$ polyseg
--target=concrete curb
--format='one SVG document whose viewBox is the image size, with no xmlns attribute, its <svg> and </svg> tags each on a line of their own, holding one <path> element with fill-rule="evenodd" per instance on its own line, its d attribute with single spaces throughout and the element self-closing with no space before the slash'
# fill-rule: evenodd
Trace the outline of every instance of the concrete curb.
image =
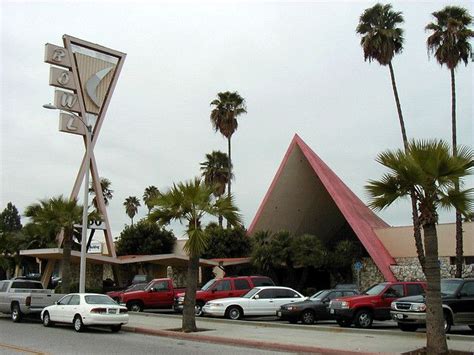
<svg viewBox="0 0 474 355">
<path fill-rule="evenodd" d="M 286 351 L 290 352 L 320 354 L 351 354 L 364 355 L 383 354 L 381 353 L 376 353 L 362 352 L 343 350 L 322 348 L 318 347 L 294 345 L 295 344 L 286 344 L 274 342 L 270 342 L 249 340 L 228 338 L 220 337 L 216 336 L 198 335 L 194 333 L 185 333 L 176 331 L 164 330 L 159 330 L 137 327 L 122 326 L 122 330 L 124 331 L 141 334 L 165 337 L 217 344 L 244 347 L 257 348 L 265 350 Z"/>
<path fill-rule="evenodd" d="M 267 321 L 262 321 L 249 323 L 249 321 L 239 320 L 231 320 L 223 318 L 203 317 L 196 317 L 196 322 L 200 323 L 200 320 L 207 322 L 248 325 L 251 324 L 254 326 L 260 326 L 266 328 L 273 328 L 312 330 L 323 331 L 335 333 L 348 333 L 374 335 L 379 334 L 398 336 L 401 334 L 399 330 L 373 329 L 346 328 L 344 327 L 333 327 L 321 325 L 313 325 L 315 326 L 298 324 L 284 324 Z M 177 318 L 181 319 L 181 314 L 161 314 L 142 312 L 128 312 L 135 316 L 150 317 Z M 447 334 L 447 340 L 474 341 L 474 336 L 465 335 Z M 426 333 L 408 332 L 403 332 L 404 336 L 409 337 L 426 339 Z"/>
</svg>

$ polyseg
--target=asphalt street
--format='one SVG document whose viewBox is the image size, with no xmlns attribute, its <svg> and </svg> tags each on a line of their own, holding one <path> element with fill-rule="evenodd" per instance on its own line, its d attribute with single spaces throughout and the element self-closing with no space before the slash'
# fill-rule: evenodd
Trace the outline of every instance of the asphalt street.
<svg viewBox="0 0 474 355">
<path fill-rule="evenodd" d="M 249 349 L 232 346 L 152 336 L 126 332 L 112 333 L 109 329 L 89 328 L 83 333 L 76 333 L 71 326 L 60 325 L 50 328 L 43 327 L 39 320 L 28 320 L 21 323 L 14 323 L 7 317 L 0 317 L 0 354 L 114 354 L 201 354 L 220 355 L 225 354 L 234 355 L 249 355 Z M 258 355 L 268 355 L 275 354 L 275 351 L 268 351 L 252 349 L 250 353 Z"/>
</svg>

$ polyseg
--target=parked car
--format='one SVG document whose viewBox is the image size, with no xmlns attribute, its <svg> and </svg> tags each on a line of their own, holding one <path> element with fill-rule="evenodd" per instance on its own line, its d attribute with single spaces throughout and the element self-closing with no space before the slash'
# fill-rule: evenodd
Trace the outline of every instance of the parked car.
<svg viewBox="0 0 474 355">
<path fill-rule="evenodd" d="M 76 293 L 63 296 L 55 305 L 47 306 L 41 313 L 41 319 L 45 327 L 51 326 L 55 323 L 59 323 L 72 324 L 76 332 L 81 332 L 89 325 L 110 327 L 113 332 L 117 332 L 121 329 L 122 325 L 128 323 L 129 318 L 127 308 L 119 305 L 107 295 L 87 293 Z"/>
<path fill-rule="evenodd" d="M 134 291 L 140 291 L 145 289 L 148 284 L 149 283 L 139 283 L 130 286 L 124 290 L 116 291 L 111 291 L 106 293 L 107 295 L 117 302 L 121 301 L 120 300 L 120 296 L 124 293 Z"/>
<path fill-rule="evenodd" d="M 441 280 L 441 289 L 442 303 L 444 318 L 444 324 L 445 332 L 449 332 L 452 325 L 466 324 L 474 331 L 474 278 L 468 279 L 445 279 Z M 426 325 L 426 304 L 424 295 L 417 295 L 419 296 L 403 297 L 391 303 L 391 312 L 392 319 L 396 321 L 399 328 L 403 331 L 416 331 L 417 329 Z"/>
<path fill-rule="evenodd" d="M 202 315 L 202 308 L 208 301 L 216 299 L 231 297 L 240 297 L 242 296 L 255 287 L 260 286 L 274 286 L 275 284 L 271 278 L 264 276 L 238 276 L 234 277 L 229 277 L 212 279 L 205 284 L 201 289 L 196 292 L 196 315 Z M 181 293 L 176 296 L 174 307 L 175 311 L 180 312 L 183 310 L 184 300 L 185 293 Z"/>
<path fill-rule="evenodd" d="M 55 294 L 53 290 L 44 289 L 41 282 L 37 281 L 17 279 L 19 280 L 8 280 L 0 281 L 0 312 L 11 315 L 11 319 L 15 322 L 20 322 L 24 316 L 30 316 L 39 315 L 43 308 L 52 304 L 53 304 L 63 296 L 62 294 Z"/>
<path fill-rule="evenodd" d="M 293 303 L 306 299 L 302 294 L 290 288 L 275 286 L 265 286 L 254 288 L 241 297 L 225 298 L 212 300 L 206 303 L 202 309 L 204 315 L 226 317 L 230 319 L 236 320 L 246 316 L 255 316 L 276 315 L 277 310 L 284 304 Z"/>
<path fill-rule="evenodd" d="M 151 276 L 143 274 L 138 274 L 134 276 L 131 282 L 131 286 L 132 285 L 140 283 L 147 283 L 153 280 L 153 279 Z"/>
<path fill-rule="evenodd" d="M 332 300 L 329 305 L 330 312 L 336 319 L 339 325 L 343 327 L 347 327 L 354 323 L 356 327 L 363 328 L 370 328 L 374 319 L 377 320 L 387 320 L 391 319 L 390 312 L 391 303 L 398 298 L 411 295 L 418 295 L 424 293 L 426 286 L 426 282 L 384 282 L 372 286 L 360 295 L 343 297 Z"/>
<path fill-rule="evenodd" d="M 161 278 L 159 279 L 155 279 L 148 283 L 144 290 L 138 291 L 134 291 L 126 292 L 120 295 L 120 303 L 125 305 L 130 311 L 139 312 L 143 311 L 144 308 L 157 309 L 173 308 L 174 302 L 176 295 L 183 292 L 185 288 L 175 288 L 171 279 L 169 278 Z"/>
<path fill-rule="evenodd" d="M 282 320 L 286 320 L 291 323 L 296 323 L 300 321 L 304 324 L 313 324 L 315 321 L 322 320 L 334 319 L 334 316 L 330 314 L 328 309 L 329 303 L 332 299 L 359 294 L 358 290 L 350 289 L 330 289 L 326 290 L 322 290 L 316 293 L 304 301 L 291 303 L 282 305 L 277 312 L 277 316 Z"/>
</svg>

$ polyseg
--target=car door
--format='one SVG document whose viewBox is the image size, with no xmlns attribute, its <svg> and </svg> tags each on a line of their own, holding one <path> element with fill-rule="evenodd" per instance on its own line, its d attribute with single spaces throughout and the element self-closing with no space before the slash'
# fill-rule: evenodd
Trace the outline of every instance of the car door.
<svg viewBox="0 0 474 355">
<path fill-rule="evenodd" d="M 173 292 L 171 288 L 170 289 L 170 284 L 168 280 L 162 280 L 155 283 L 153 287 L 153 300 L 155 307 L 161 308 L 170 307 L 173 303 L 174 298 L 173 297 Z"/>
<path fill-rule="evenodd" d="M 390 311 L 391 303 L 395 300 L 401 297 L 404 297 L 405 293 L 403 284 L 393 284 L 387 288 L 382 295 L 380 301 L 379 299 L 379 304 L 376 308 L 377 318 L 382 319 L 390 319 Z"/>
<path fill-rule="evenodd" d="M 331 300 L 345 296 L 343 292 L 341 291 L 332 291 L 327 294 L 321 301 L 316 303 L 314 307 L 315 312 L 318 319 L 322 319 L 322 320 L 331 318 L 329 312 L 328 307 Z"/>
<path fill-rule="evenodd" d="M 222 280 L 218 280 L 213 286 L 210 291 L 209 300 L 212 300 L 222 298 L 226 298 L 231 297 L 232 292 L 232 288 L 231 281 L 228 279 L 224 279 Z"/>
<path fill-rule="evenodd" d="M 251 301 L 248 304 L 248 311 L 244 310 L 244 314 L 253 315 L 264 315 L 271 314 L 271 310 L 274 309 L 274 314 L 276 314 L 276 310 L 273 305 L 275 296 L 274 289 L 263 289 L 252 297 Z"/>
<path fill-rule="evenodd" d="M 464 284 L 460 289 L 456 297 L 450 305 L 453 311 L 454 315 L 454 323 L 474 324 L 474 281 L 468 280 Z"/>
<path fill-rule="evenodd" d="M 63 320 L 64 322 L 68 323 L 72 323 L 74 318 L 75 314 L 79 313 L 80 315 L 80 308 L 79 310 L 80 304 L 80 296 L 76 294 L 70 298 L 67 305 L 64 305 Z"/>
<path fill-rule="evenodd" d="M 274 289 L 274 297 L 273 302 L 269 302 L 268 315 L 276 315 L 276 311 L 284 304 L 288 304 L 297 302 L 302 301 L 303 298 L 297 293 L 290 289 Z"/>
<path fill-rule="evenodd" d="M 248 279 L 242 278 L 237 278 L 233 280 L 234 284 L 234 290 L 231 292 L 230 297 L 240 297 L 246 293 L 252 288 Z"/>
<path fill-rule="evenodd" d="M 9 283 L 8 281 L 0 281 L 0 312 L 5 312 L 9 311 L 9 303 L 8 305 L 6 301 L 7 291 L 6 293 Z"/>
<path fill-rule="evenodd" d="M 67 305 L 72 296 L 73 295 L 66 295 L 58 301 L 58 303 L 49 309 L 48 312 L 49 312 L 51 321 L 62 322 L 64 322 L 65 316 L 65 308 Z"/>
</svg>

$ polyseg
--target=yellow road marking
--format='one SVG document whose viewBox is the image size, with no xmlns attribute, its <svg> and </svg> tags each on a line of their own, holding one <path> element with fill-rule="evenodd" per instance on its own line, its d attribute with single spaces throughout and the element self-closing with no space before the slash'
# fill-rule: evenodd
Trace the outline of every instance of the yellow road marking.
<svg viewBox="0 0 474 355">
<path fill-rule="evenodd" d="M 0 348 L 5 348 L 27 353 L 41 355 L 46 355 L 46 353 L 39 351 L 33 350 L 26 348 L 24 348 L 13 345 L 2 343 L 0 343 Z"/>
</svg>

